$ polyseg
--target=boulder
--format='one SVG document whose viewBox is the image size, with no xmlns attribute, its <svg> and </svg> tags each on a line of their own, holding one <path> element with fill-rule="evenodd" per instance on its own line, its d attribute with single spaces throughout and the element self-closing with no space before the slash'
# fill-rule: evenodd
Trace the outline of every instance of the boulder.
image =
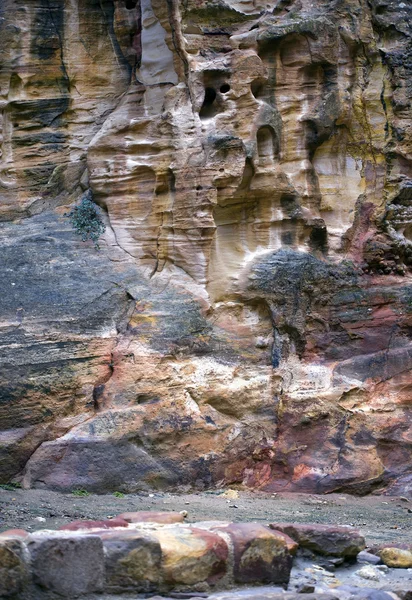
<svg viewBox="0 0 412 600">
<path fill-rule="evenodd" d="M 349 528 L 314 524 L 278 523 L 270 524 L 270 528 L 285 533 L 298 543 L 300 547 L 308 549 L 316 553 L 326 556 L 332 556 L 350 558 L 356 557 L 358 553 L 365 548 L 365 541 L 358 531 Z"/>
<path fill-rule="evenodd" d="M 177 526 L 160 528 L 150 532 L 159 541 L 162 553 L 162 568 L 165 581 L 167 585 L 172 586 L 177 584 L 192 585 L 204 582 L 214 584 L 225 576 L 227 571 L 228 549 L 226 542 L 216 533 L 196 528 L 182 528 Z"/>
<path fill-rule="evenodd" d="M 372 565 L 366 565 L 362 567 L 362 568 L 355 572 L 355 575 L 363 579 L 374 581 L 379 581 L 382 577 L 382 573 Z"/>
<path fill-rule="evenodd" d="M 360 563 L 364 563 L 376 565 L 380 563 L 381 563 L 381 561 L 380 557 L 372 553 L 371 553 L 364 550 L 357 555 L 357 561 Z"/>
<path fill-rule="evenodd" d="M 384 564 L 389 567 L 400 568 L 412 568 L 412 551 L 405 549 L 393 547 L 387 547 L 382 549 L 379 553 L 380 557 Z"/>
<path fill-rule="evenodd" d="M 103 544 L 105 557 L 106 577 L 106 589 L 111 592 L 149 592 L 157 588 L 162 579 L 161 563 L 162 553 L 159 541 L 148 533 L 139 532 L 135 530 L 105 531 L 99 534 Z"/>
<path fill-rule="evenodd" d="M 289 552 L 284 536 L 262 525 L 254 523 L 234 523 L 224 526 L 213 527 L 213 530 L 226 534 L 232 542 L 234 554 L 234 580 L 239 583 L 249 583 L 256 582 L 286 585 L 289 581 L 292 564 L 292 558 Z"/>
</svg>

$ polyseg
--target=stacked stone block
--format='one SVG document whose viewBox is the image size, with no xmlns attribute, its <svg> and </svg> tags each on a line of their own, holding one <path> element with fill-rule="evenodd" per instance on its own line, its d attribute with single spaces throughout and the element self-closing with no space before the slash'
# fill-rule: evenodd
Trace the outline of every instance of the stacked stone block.
<svg viewBox="0 0 412 600">
<path fill-rule="evenodd" d="M 158 593 L 195 591 L 200 592 L 231 588 L 241 585 L 270 584 L 286 589 L 289 579 L 294 554 L 298 546 L 296 531 L 283 525 L 281 531 L 255 523 L 227 523 L 214 521 L 185 524 L 183 515 L 171 513 L 126 513 L 114 519 L 103 521 L 79 521 L 68 524 L 57 531 L 42 530 L 31 534 L 21 530 L 11 530 L 0 535 L 0 598 L 25 600 L 63 598 L 76 598 L 95 593 Z M 354 553 L 364 548 L 364 540 L 358 534 L 342 528 L 336 535 L 349 540 Z"/>
</svg>

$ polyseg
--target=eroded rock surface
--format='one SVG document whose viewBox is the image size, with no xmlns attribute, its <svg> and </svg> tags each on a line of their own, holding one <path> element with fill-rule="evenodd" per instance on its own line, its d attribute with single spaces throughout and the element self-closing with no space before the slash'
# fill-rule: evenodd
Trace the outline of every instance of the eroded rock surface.
<svg viewBox="0 0 412 600">
<path fill-rule="evenodd" d="M 412 189 L 410 103 L 412 58 L 409 3 L 377 0 L 308 1 L 210 0 L 3 0 L 0 5 L 0 98 L 1 120 L 0 203 L 2 247 L 1 284 L 0 456 L 2 480 L 21 477 L 25 486 L 98 491 L 158 488 L 201 489 L 216 485 L 237 484 L 267 490 L 368 492 L 376 488 L 403 494 L 411 494 L 412 240 Z M 99 251 L 75 237 L 66 213 L 87 192 L 102 208 L 107 228 Z"/>
</svg>

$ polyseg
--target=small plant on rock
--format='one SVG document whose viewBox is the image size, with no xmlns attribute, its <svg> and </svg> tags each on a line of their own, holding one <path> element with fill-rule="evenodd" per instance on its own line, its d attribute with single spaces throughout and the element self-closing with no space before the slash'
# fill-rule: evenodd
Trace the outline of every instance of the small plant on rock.
<svg viewBox="0 0 412 600">
<path fill-rule="evenodd" d="M 93 202 L 91 192 L 88 192 L 82 199 L 79 204 L 75 206 L 67 215 L 70 220 L 75 233 L 81 237 L 82 241 L 92 240 L 96 249 L 100 249 L 98 242 L 99 237 L 104 233 L 106 228 L 102 220 L 99 207 Z"/>
<path fill-rule="evenodd" d="M 116 491 L 112 494 L 117 498 L 124 498 L 125 496 L 125 494 L 121 492 L 117 491 Z"/>
<path fill-rule="evenodd" d="M 22 487 L 20 483 L 12 482 L 11 482 L 4 484 L 0 484 L 0 489 L 2 489 L 8 491 L 16 491 L 14 490 L 19 489 Z"/>
<path fill-rule="evenodd" d="M 76 489 L 72 491 L 72 495 L 79 497 L 87 497 L 91 494 L 88 491 L 80 489 Z"/>
</svg>

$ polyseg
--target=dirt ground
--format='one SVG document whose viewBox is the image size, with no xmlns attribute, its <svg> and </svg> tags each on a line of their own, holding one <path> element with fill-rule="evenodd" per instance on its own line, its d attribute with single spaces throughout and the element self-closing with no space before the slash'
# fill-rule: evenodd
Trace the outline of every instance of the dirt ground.
<svg viewBox="0 0 412 600">
<path fill-rule="evenodd" d="M 41 529 L 54 529 L 73 520 L 84 519 L 104 519 L 125 512 L 143 510 L 168 511 L 188 511 L 187 521 L 192 522 L 201 520 L 252 521 L 264 523 L 287 521 L 348 525 L 358 528 L 365 537 L 368 544 L 384 542 L 412 542 L 412 499 L 380 496 L 354 497 L 345 494 L 315 495 L 282 493 L 268 494 L 257 492 L 238 492 L 238 498 L 227 498 L 221 491 L 179 495 L 170 493 L 134 494 L 118 498 L 113 495 L 97 495 L 77 496 L 72 493 L 65 494 L 44 490 L 7 490 L 0 488 L 0 532 L 12 528 L 21 528 L 30 531 Z"/>
</svg>

